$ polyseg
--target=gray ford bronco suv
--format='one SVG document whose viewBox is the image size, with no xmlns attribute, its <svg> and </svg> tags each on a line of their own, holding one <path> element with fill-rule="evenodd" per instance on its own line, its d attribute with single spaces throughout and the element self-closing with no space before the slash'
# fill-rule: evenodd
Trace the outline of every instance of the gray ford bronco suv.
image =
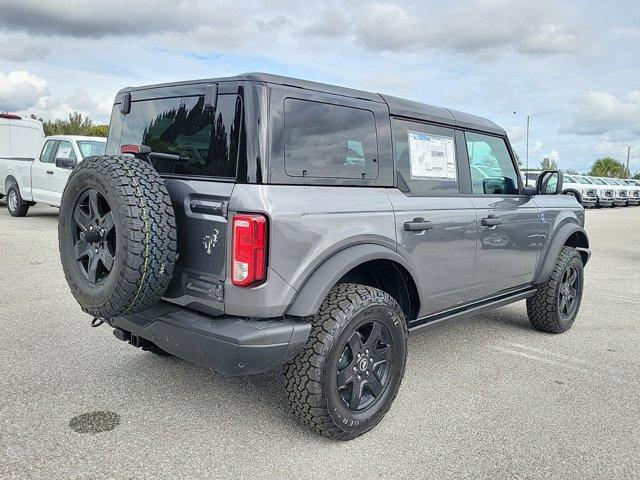
<svg viewBox="0 0 640 480">
<path fill-rule="evenodd" d="M 484 118 L 394 97 L 255 72 L 231 77 L 123 89 L 116 95 L 105 156 L 87 158 L 73 170 L 63 196 L 59 225 L 59 252 L 69 287 L 84 311 L 113 327 L 116 338 L 148 351 L 177 356 L 226 375 L 246 375 L 283 367 L 288 400 L 301 421 L 323 434 L 336 439 L 352 439 L 374 427 L 386 414 L 398 391 L 405 368 L 408 333 L 526 299 L 531 325 L 544 332 L 559 333 L 569 330 L 578 312 L 583 288 L 583 269 L 590 256 L 583 209 L 572 197 L 562 195 L 562 174 L 553 170 L 539 175 L 536 186 L 524 186 L 505 130 Z"/>
</svg>

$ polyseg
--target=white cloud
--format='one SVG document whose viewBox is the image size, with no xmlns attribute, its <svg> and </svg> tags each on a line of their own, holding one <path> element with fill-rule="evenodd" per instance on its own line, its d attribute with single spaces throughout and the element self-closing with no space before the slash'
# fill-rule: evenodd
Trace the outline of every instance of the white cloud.
<svg viewBox="0 0 640 480">
<path fill-rule="evenodd" d="M 620 138 L 636 137 L 640 136 L 640 90 L 635 90 L 621 98 L 603 91 L 589 91 L 575 112 L 569 125 L 563 128 L 562 132 L 582 135 L 595 135 L 610 134 Z"/>
<path fill-rule="evenodd" d="M 6 111 L 13 112 L 27 109 L 37 105 L 39 100 L 47 95 L 48 89 L 48 85 L 46 81 L 26 71 L 13 71 L 6 75 L 0 72 L 0 111 Z"/>
<path fill-rule="evenodd" d="M 407 8 L 393 3 L 375 3 L 365 8 L 357 23 L 357 39 L 371 49 L 399 52 L 407 51 L 414 52 L 425 49 L 446 50 L 462 53 L 471 53 L 490 56 L 497 52 L 512 49 L 519 53 L 545 55 L 576 51 L 580 45 L 578 28 L 569 24 L 568 17 L 558 5 L 547 0 L 532 2 L 528 0 L 472 0 L 461 3 L 446 4 L 431 2 L 423 2 Z"/>
</svg>

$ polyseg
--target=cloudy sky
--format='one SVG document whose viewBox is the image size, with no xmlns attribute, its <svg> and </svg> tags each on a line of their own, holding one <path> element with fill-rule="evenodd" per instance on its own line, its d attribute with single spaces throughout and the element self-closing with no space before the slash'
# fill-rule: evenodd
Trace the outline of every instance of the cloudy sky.
<svg viewBox="0 0 640 480">
<path fill-rule="evenodd" d="M 204 0 L 65 0 L 0 0 L 0 111 L 34 113 L 49 120 L 76 110 L 91 116 L 95 121 L 107 123 L 113 96 L 124 86 L 230 75 L 250 71 L 264 71 L 396 95 L 486 116 L 505 127 L 520 158 L 524 161 L 526 116 L 531 115 L 529 159 L 533 167 L 545 156 L 556 158 L 562 168 L 588 169 L 594 159 L 607 155 L 626 161 L 627 146 L 631 145 L 631 171 L 640 171 L 640 7 L 637 0 L 602 1 L 586 0 L 466 0 L 446 2 L 431 0 L 373 2 L 361 0 L 310 3 L 297 0 L 230 1 Z"/>
</svg>

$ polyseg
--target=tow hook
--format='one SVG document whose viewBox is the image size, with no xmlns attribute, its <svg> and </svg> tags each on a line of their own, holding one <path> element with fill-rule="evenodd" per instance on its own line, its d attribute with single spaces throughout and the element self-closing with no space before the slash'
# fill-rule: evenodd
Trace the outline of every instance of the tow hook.
<svg viewBox="0 0 640 480">
<path fill-rule="evenodd" d="M 109 321 L 102 318 L 96 317 L 94 317 L 91 322 L 91 327 L 95 328 L 100 326 L 106 322 L 107 323 L 109 323 Z"/>
</svg>

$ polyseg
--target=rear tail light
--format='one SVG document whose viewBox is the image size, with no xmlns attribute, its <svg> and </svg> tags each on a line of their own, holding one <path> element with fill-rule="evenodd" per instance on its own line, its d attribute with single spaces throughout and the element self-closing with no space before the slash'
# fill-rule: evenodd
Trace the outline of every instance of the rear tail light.
<svg viewBox="0 0 640 480">
<path fill-rule="evenodd" d="M 262 283 L 266 277 L 267 224 L 266 217 L 260 214 L 236 214 L 232 221 L 232 283 L 237 286 L 247 287 Z"/>
<path fill-rule="evenodd" d="M 140 152 L 140 146 L 135 144 L 125 144 L 120 147 L 120 153 L 125 154 L 139 154 Z"/>
</svg>

